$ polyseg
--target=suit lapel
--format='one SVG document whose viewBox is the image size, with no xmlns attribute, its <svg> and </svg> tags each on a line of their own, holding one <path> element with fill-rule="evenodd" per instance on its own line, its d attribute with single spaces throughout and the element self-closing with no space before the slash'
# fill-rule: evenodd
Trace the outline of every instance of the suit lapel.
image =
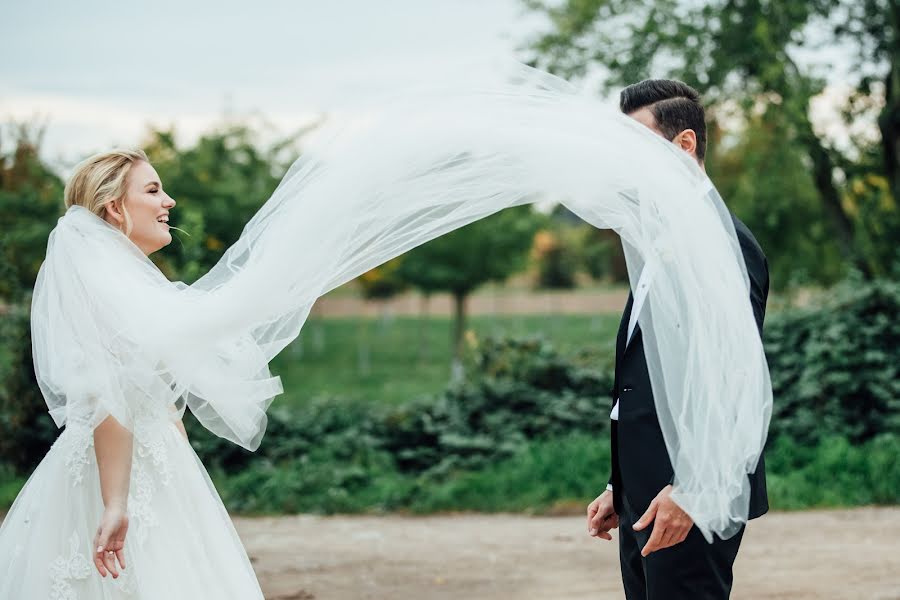
<svg viewBox="0 0 900 600">
<path fill-rule="evenodd" d="M 639 320 L 636 323 L 630 340 L 627 341 L 625 351 L 627 351 L 638 338 L 642 332 Z M 627 335 L 627 328 L 626 330 L 626 337 Z M 630 320 L 630 314 L 629 317 Z"/>
<path fill-rule="evenodd" d="M 627 346 L 627 331 L 634 299 L 632 294 L 630 293 L 621 319 L 616 342 L 616 361 L 617 367 L 623 357 Z"/>
</svg>

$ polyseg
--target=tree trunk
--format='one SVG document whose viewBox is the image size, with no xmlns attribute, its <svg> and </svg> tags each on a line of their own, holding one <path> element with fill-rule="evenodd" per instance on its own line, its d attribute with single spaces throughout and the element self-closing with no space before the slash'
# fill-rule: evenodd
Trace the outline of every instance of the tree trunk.
<svg viewBox="0 0 900 600">
<path fill-rule="evenodd" d="M 808 117 L 804 117 L 801 124 L 800 139 L 806 149 L 813 164 L 813 180 L 826 212 L 831 219 L 843 257 L 852 264 L 867 278 L 871 278 L 871 270 L 864 257 L 855 251 L 853 222 L 844 210 L 837 187 L 834 182 L 834 175 L 835 165 L 821 141 L 815 134 Z"/>
<path fill-rule="evenodd" d="M 893 48 L 888 73 L 885 79 L 885 106 L 878 118 L 878 122 L 882 138 L 882 144 L 885 163 L 885 171 L 895 203 L 900 201 L 900 2 L 890 2 L 890 17 L 889 22 L 893 24 L 892 31 Z"/>
<path fill-rule="evenodd" d="M 430 358 L 430 342 L 428 334 L 429 320 L 429 310 L 430 294 L 422 293 L 420 301 L 419 330 L 419 364 L 426 364 Z"/>
<path fill-rule="evenodd" d="M 464 293 L 453 293 L 454 307 L 453 345 L 454 351 L 454 359 L 461 359 L 463 352 L 463 340 L 466 323 L 466 299 L 467 295 Z"/>
<path fill-rule="evenodd" d="M 466 324 L 466 303 L 467 293 L 463 292 L 453 292 L 454 308 L 453 345 L 453 360 L 451 368 L 451 380 L 456 381 L 461 380 L 463 373 L 462 361 L 463 351 L 463 341 Z"/>
</svg>

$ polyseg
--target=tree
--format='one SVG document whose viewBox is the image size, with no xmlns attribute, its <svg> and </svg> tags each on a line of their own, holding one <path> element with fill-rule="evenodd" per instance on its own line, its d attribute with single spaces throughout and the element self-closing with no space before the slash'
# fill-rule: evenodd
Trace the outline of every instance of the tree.
<svg viewBox="0 0 900 600">
<path fill-rule="evenodd" d="M 860 95 L 867 96 L 877 95 L 876 84 L 883 85 L 884 103 L 877 120 L 880 132 L 884 170 L 894 199 L 900 198 L 900 0 L 833 0 L 824 4 L 831 10 L 834 34 L 838 39 L 852 41 L 856 47 L 854 71 L 861 76 L 857 87 Z"/>
<path fill-rule="evenodd" d="M 368 300 L 386 300 L 403 291 L 409 285 L 403 279 L 401 273 L 402 257 L 396 257 L 368 271 L 357 278 L 363 297 Z"/>
<path fill-rule="evenodd" d="M 405 254 L 399 268 L 400 277 L 425 294 L 442 291 L 451 293 L 454 303 L 454 322 L 452 338 L 456 374 L 461 363 L 463 336 L 466 324 L 466 299 L 473 291 L 486 282 L 503 280 L 524 266 L 537 224 L 530 207 L 524 206 L 505 210 L 438 238 Z"/>
<path fill-rule="evenodd" d="M 572 269 L 573 283 L 575 272 L 583 271 L 595 280 L 615 283 L 628 282 L 627 266 L 618 234 L 609 229 L 601 229 L 587 223 L 563 205 L 558 203 L 551 211 L 547 227 L 561 240 L 565 256 L 553 257 L 569 263 L 563 268 Z M 535 244 L 539 241 L 536 236 Z"/>
<path fill-rule="evenodd" d="M 857 218 L 860 245 L 870 258 L 877 275 L 900 275 L 900 258 L 896 250 L 896 241 L 900 236 L 900 212 L 897 205 L 900 200 L 900 0 L 833 0 L 832 22 L 834 35 L 838 40 L 851 43 L 856 49 L 853 71 L 859 80 L 845 110 L 845 121 L 860 119 L 868 122 L 874 114 L 881 138 L 874 143 L 864 135 L 858 140 L 851 138 L 859 160 L 841 165 L 847 180 L 844 203 Z"/>
<path fill-rule="evenodd" d="M 40 146 L 44 131 L 42 127 L 24 123 L 11 126 L 12 150 L 8 154 L 0 143 L 0 226 L 4 232 L 0 239 L 0 301 L 7 303 L 21 302 L 33 288 L 37 274 L 45 256 L 49 234 L 64 211 L 63 181 L 39 159 Z"/>
<path fill-rule="evenodd" d="M 586 272 L 596 281 L 605 281 L 611 283 L 628 283 L 628 275 L 624 252 L 618 236 L 614 231 L 607 229 L 599 229 L 588 224 L 582 227 L 582 232 L 580 244 L 580 252 L 583 266 Z"/>
<path fill-rule="evenodd" d="M 816 187 L 801 148 L 780 142 L 784 117 L 775 107 L 767 107 L 765 113 L 748 115 L 742 132 L 729 144 L 717 144 L 718 150 L 711 159 L 710 170 L 714 172 L 718 189 L 732 210 L 747 223 L 770 258 L 771 280 L 781 287 L 812 282 L 832 283 L 842 276 L 839 248 L 832 242 L 828 219 L 823 215 Z"/>
<path fill-rule="evenodd" d="M 576 286 L 576 276 L 582 262 L 581 251 L 582 247 L 581 240 L 585 224 L 580 218 L 559 203 L 542 221 L 539 231 L 535 234 L 531 250 L 531 263 L 535 270 L 535 284 L 537 288 L 552 289 L 570 289 Z"/>
<path fill-rule="evenodd" d="M 809 117 L 810 100 L 824 89 L 824 81 L 794 61 L 789 48 L 805 45 L 804 30 L 812 23 L 842 16 L 847 30 L 835 26 L 834 33 L 855 37 L 863 47 L 877 49 L 876 63 L 888 66 L 888 103 L 880 121 L 886 142 L 886 159 L 896 173 L 897 113 L 897 49 L 898 15 L 897 0 L 814 0 L 791 2 L 716 0 L 703 5 L 685 0 L 566 0 L 559 2 L 524 0 L 528 7 L 549 17 L 550 30 L 532 41 L 533 61 L 569 77 L 584 75 L 592 65 L 603 65 L 608 71 L 605 87 L 618 86 L 663 73 L 678 78 L 703 90 L 714 119 L 716 108 L 737 101 L 745 111 L 762 104 L 776 106 L 785 117 L 786 128 L 779 143 L 794 144 L 803 149 L 821 207 L 829 217 L 831 230 L 844 256 L 865 273 L 871 274 L 874 268 L 855 246 L 854 221 L 847 211 L 835 175 L 842 158 L 829 142 L 816 134 Z"/>
<path fill-rule="evenodd" d="M 576 246 L 571 240 L 573 232 L 567 231 L 560 228 L 556 232 L 546 228 L 538 231 L 534 238 L 531 254 L 532 261 L 536 268 L 536 287 L 547 289 L 570 289 L 574 287 L 579 258 L 576 254 Z"/>
<path fill-rule="evenodd" d="M 263 148 L 258 142 L 256 133 L 246 124 L 227 124 L 222 127 L 205 133 L 190 147 L 178 148 L 173 130 L 152 130 L 143 148 L 160 175 L 163 185 L 178 204 L 173 213 L 173 224 L 185 230 L 189 236 L 176 232 L 178 240 L 157 257 L 157 263 L 168 276 L 179 278 L 189 283 L 212 267 L 230 246 L 237 240 L 246 224 L 272 194 L 296 153 L 289 150 L 294 137 Z"/>
</svg>

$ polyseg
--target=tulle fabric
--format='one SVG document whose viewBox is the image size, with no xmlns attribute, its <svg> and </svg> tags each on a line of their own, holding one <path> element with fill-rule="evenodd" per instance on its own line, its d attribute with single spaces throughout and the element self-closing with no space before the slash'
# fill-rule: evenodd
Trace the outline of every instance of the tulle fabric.
<svg viewBox="0 0 900 600">
<path fill-rule="evenodd" d="M 490 79 L 451 78 L 390 97 L 352 128 L 336 128 L 307 149 L 215 268 L 191 286 L 169 282 L 119 232 L 82 208 L 70 208 L 53 233 L 34 299 L 35 362 L 39 380 L 57 424 L 75 419 L 95 424 L 109 413 L 127 424 L 135 403 L 154 396 L 180 410 L 184 402 L 211 431 L 253 450 L 266 428 L 265 409 L 282 387 L 268 370 L 268 361 L 297 336 L 316 298 L 362 273 L 430 239 L 511 206 L 556 199 L 596 227 L 614 229 L 621 237 L 633 286 L 648 268 L 650 287 L 640 319 L 660 423 L 675 472 L 675 498 L 707 537 L 732 535 L 747 518 L 749 491 L 747 477 L 762 450 L 771 409 L 771 389 L 765 357 L 750 305 L 747 273 L 729 214 L 709 180 L 686 154 L 639 124 L 546 74 L 517 64 Z"/>
</svg>

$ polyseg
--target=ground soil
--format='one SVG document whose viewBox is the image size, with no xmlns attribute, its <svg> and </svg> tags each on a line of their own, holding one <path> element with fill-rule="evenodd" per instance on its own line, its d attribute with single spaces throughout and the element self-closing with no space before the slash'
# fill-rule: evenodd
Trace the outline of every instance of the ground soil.
<svg viewBox="0 0 900 600">
<path fill-rule="evenodd" d="M 576 516 L 533 517 L 514 515 L 463 515 L 424 517 L 395 516 L 239 518 L 235 522 L 269 600 L 323 600 L 376 599 L 407 600 L 482 599 L 489 600 L 603 600 L 623 597 L 615 544 L 587 537 L 584 519 Z M 736 564 L 733 599 L 831 599 L 900 600 L 900 508 L 863 508 L 848 510 L 773 513 L 750 523 Z"/>
</svg>

